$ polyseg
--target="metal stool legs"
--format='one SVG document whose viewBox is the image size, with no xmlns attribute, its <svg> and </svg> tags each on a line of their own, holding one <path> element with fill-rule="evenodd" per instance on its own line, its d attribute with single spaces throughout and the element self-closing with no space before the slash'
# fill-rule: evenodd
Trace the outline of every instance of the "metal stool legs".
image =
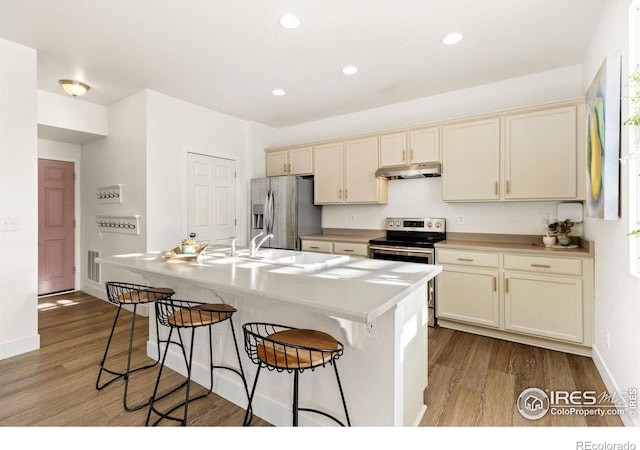
<svg viewBox="0 0 640 450">
<path fill-rule="evenodd" d="M 177 422 L 182 426 L 187 426 L 189 403 L 207 397 L 212 393 L 214 380 L 213 369 L 225 369 L 235 373 L 241 378 L 248 400 L 249 398 L 248 385 L 245 377 L 232 319 L 229 318 L 238 364 L 238 369 L 231 367 L 213 364 L 213 345 L 212 324 L 208 325 L 209 349 L 209 387 L 206 392 L 195 397 L 191 398 L 191 384 L 193 365 L 193 356 L 196 327 L 191 328 L 189 349 L 188 356 L 185 348 L 184 341 L 178 327 L 170 327 L 170 329 L 157 378 L 153 394 L 148 403 L 149 407 L 145 424 L 146 426 L 150 425 L 152 413 L 159 417 L 151 425 L 156 425 L 165 419 Z M 158 395 L 159 387 L 170 344 L 174 344 L 181 348 L 186 367 L 186 380 L 165 393 Z M 185 389 L 185 399 L 165 412 L 162 412 L 154 404 L 183 388 Z M 183 416 L 175 416 L 171 414 L 183 406 Z M 178 336 L 178 341 L 170 340 L 175 329 Z"/>
<path fill-rule="evenodd" d="M 130 412 L 138 410 L 148 405 L 148 402 L 134 406 L 128 406 L 127 395 L 130 375 L 135 372 L 153 367 L 159 362 L 157 360 L 150 364 L 131 369 L 131 360 L 133 348 L 133 343 L 138 304 L 134 304 L 130 330 L 130 335 L 129 339 L 127 363 L 125 372 L 119 372 L 106 368 L 105 365 L 113 337 L 123 305 L 120 304 L 117 311 L 107 343 L 103 357 L 100 363 L 99 373 L 96 382 L 96 390 L 102 390 L 107 386 L 120 379 L 124 380 L 124 387 L 123 402 L 125 410 Z M 113 376 L 111 379 L 101 384 L 101 378 L 105 372 Z M 156 320 L 156 337 L 158 348 L 158 353 L 160 350 L 158 332 L 158 324 Z"/>
<path fill-rule="evenodd" d="M 292 424 L 294 427 L 298 426 L 299 411 L 307 411 L 322 415 L 332 420 L 341 426 L 345 426 L 343 422 L 323 411 L 309 408 L 304 408 L 299 406 L 299 377 L 300 371 L 296 370 L 294 372 L 293 394 L 292 413 Z M 251 407 L 258 380 L 262 366 L 259 365 L 257 369 L 256 375 L 249 399 L 249 404 L 244 417 L 243 426 L 250 426 L 253 416 Z M 345 398 L 335 359 L 332 363 L 334 368 L 337 382 L 345 415 L 347 424 L 350 428 L 351 424 Z"/>
</svg>

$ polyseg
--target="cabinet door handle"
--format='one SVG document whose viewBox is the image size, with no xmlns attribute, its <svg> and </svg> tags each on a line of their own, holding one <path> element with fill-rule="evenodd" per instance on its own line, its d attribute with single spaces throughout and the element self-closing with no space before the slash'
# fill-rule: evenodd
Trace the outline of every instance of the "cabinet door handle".
<svg viewBox="0 0 640 450">
<path fill-rule="evenodd" d="M 414 157 L 414 150 L 412 149 L 410 149 L 410 160 L 409 162 L 413 161 Z"/>
<path fill-rule="evenodd" d="M 505 278 L 505 293 L 508 294 L 509 292 L 509 279 L 507 278 Z"/>
<path fill-rule="evenodd" d="M 342 189 L 339 189 L 338 192 L 338 198 L 341 199 L 342 199 Z"/>
<path fill-rule="evenodd" d="M 308 248 L 313 249 L 319 249 L 319 246 L 311 246 Z"/>
<path fill-rule="evenodd" d="M 352 249 L 343 249 L 344 252 L 354 252 L 354 250 Z"/>
<path fill-rule="evenodd" d="M 510 194 L 510 180 L 506 180 L 506 193 L 509 194 Z"/>
<path fill-rule="evenodd" d="M 349 190 L 345 189 L 345 200 L 349 199 L 348 198 L 348 191 Z"/>
<path fill-rule="evenodd" d="M 405 161 L 406 161 L 406 150 L 403 150 L 402 153 L 402 160 Z"/>
<path fill-rule="evenodd" d="M 552 267 L 551 265 L 541 264 L 531 264 L 531 267 L 542 268 L 548 268 L 548 269 Z"/>
<path fill-rule="evenodd" d="M 458 261 L 471 262 L 472 262 L 475 260 L 471 258 L 457 258 Z"/>
<path fill-rule="evenodd" d="M 288 170 L 287 173 L 291 173 L 291 165 L 289 162 L 288 166 Z"/>
<path fill-rule="evenodd" d="M 497 195 L 499 194 L 499 183 L 497 180 L 495 183 L 494 190 L 494 194 Z"/>
<path fill-rule="evenodd" d="M 493 291 L 496 292 L 497 290 L 497 279 L 494 275 L 493 280 Z"/>
<path fill-rule="evenodd" d="M 288 164 L 284 163 L 284 171 L 283 169 L 284 173 L 287 173 L 287 165 Z"/>
</svg>

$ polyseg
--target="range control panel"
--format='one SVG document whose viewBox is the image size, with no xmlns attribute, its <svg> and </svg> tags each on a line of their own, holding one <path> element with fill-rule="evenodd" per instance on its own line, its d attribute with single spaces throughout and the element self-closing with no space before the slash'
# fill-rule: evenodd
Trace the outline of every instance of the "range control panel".
<svg viewBox="0 0 640 450">
<path fill-rule="evenodd" d="M 443 218 L 386 218 L 386 230 L 401 231 L 417 231 L 440 232 L 446 232 L 446 220 Z"/>
</svg>

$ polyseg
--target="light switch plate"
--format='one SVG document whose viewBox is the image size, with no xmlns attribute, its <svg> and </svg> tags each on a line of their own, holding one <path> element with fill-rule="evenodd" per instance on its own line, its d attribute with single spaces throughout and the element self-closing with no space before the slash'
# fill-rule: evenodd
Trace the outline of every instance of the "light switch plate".
<svg viewBox="0 0 640 450">
<path fill-rule="evenodd" d="M 21 219 L 13 217 L 15 218 L 2 217 L 4 218 L 0 218 L 0 231 L 19 231 L 20 229 L 20 220 Z"/>
</svg>

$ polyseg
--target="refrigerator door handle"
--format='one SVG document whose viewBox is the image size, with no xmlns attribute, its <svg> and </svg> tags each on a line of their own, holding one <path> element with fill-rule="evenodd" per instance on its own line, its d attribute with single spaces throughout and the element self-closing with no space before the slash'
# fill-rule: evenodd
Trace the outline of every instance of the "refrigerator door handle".
<svg viewBox="0 0 640 450">
<path fill-rule="evenodd" d="M 268 227 L 268 234 L 272 234 L 273 232 L 273 227 L 275 218 L 274 209 L 274 193 L 272 189 L 269 190 L 268 207 L 269 222 Z"/>
<path fill-rule="evenodd" d="M 264 208 L 263 215 L 264 213 L 263 220 L 263 230 L 265 234 L 269 234 L 269 218 L 270 216 L 269 211 L 270 189 L 267 189 L 267 192 L 265 198 Z"/>
</svg>

